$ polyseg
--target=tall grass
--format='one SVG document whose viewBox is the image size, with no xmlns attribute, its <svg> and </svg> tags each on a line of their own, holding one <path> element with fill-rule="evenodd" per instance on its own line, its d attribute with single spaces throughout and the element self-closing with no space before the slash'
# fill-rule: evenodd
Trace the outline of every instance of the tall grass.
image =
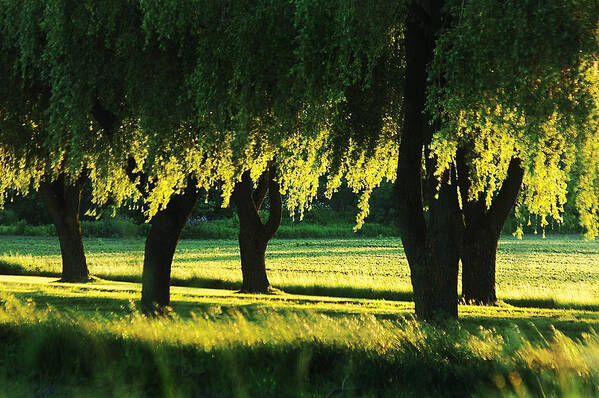
<svg viewBox="0 0 599 398">
<path fill-rule="evenodd" d="M 341 316 L 305 311 L 293 311 L 258 308 L 225 309 L 213 305 L 185 319 L 173 314 L 170 318 L 148 319 L 131 307 L 120 317 L 97 313 L 58 312 L 51 308 L 38 309 L 32 301 L 25 302 L 5 294 L 0 300 L 0 333 L 3 343 L 0 352 L 0 394 L 59 396 L 156 396 L 174 397 L 193 396 L 278 397 L 389 396 L 495 396 L 499 397 L 554 396 L 590 397 L 599 396 L 599 336 L 593 332 L 585 333 L 579 338 L 569 338 L 557 330 L 548 338 L 523 332 L 516 326 L 508 325 L 501 328 L 469 327 L 459 323 L 446 324 L 441 328 L 417 322 L 409 318 L 383 319 L 368 314 Z"/>
</svg>

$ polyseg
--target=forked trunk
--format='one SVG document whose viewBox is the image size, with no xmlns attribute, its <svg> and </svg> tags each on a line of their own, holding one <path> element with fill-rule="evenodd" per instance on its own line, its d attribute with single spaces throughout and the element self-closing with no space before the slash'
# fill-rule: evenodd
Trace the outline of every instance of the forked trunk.
<svg viewBox="0 0 599 398">
<path fill-rule="evenodd" d="M 77 282 L 88 281 L 90 278 L 85 255 L 79 215 L 83 183 L 80 181 L 66 182 L 66 176 L 62 175 L 52 182 L 41 182 L 39 191 L 55 225 L 60 244 L 62 263 L 62 275 L 61 280 L 65 282 Z"/>
<path fill-rule="evenodd" d="M 252 191 L 252 183 L 248 172 L 244 173 L 241 181 L 236 184 L 233 194 L 233 198 L 239 218 L 240 225 L 239 242 L 243 283 L 241 291 L 247 293 L 267 293 L 271 288 L 266 272 L 265 255 L 268 243 L 280 225 L 282 205 L 279 185 L 274 181 L 275 175 L 274 168 L 270 167 L 261 177 L 256 188 Z M 260 217 L 259 211 L 267 191 L 270 203 L 269 218 L 267 222 L 263 223 Z"/>
<path fill-rule="evenodd" d="M 465 224 L 464 238 L 462 242 L 461 258 L 462 268 L 462 300 L 469 304 L 492 305 L 497 303 L 496 286 L 496 259 L 498 244 L 501 235 L 501 231 L 509 213 L 516 201 L 522 182 L 524 171 L 518 158 L 513 158 L 510 162 L 505 179 L 500 190 L 493 199 L 491 205 L 488 210 L 484 202 L 485 192 L 474 200 L 469 201 L 470 175 L 467 160 L 469 153 L 464 149 L 458 151 L 457 161 L 460 191 L 463 199 L 463 209 Z"/>
<path fill-rule="evenodd" d="M 142 296 L 141 301 L 144 312 L 149 313 L 160 312 L 170 306 L 170 282 L 172 261 L 180 235 L 199 197 L 195 184 L 191 184 L 182 194 L 172 196 L 165 209 L 159 211 L 150 221 L 151 226 L 149 234 L 146 239 L 142 279 Z"/>
</svg>

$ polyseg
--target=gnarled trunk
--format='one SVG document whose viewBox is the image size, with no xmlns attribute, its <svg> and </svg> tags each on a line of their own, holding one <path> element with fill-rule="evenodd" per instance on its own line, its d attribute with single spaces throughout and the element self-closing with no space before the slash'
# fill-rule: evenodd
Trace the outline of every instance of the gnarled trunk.
<svg viewBox="0 0 599 398">
<path fill-rule="evenodd" d="M 45 181 L 40 184 L 39 191 L 46 206 L 53 220 L 59 238 L 62 261 L 62 274 L 61 281 L 68 282 L 77 282 L 88 281 L 90 278 L 85 255 L 79 215 L 83 185 L 83 181 L 67 182 L 65 175 L 60 175 L 55 181 L 49 182 Z"/>
<path fill-rule="evenodd" d="M 279 185 L 275 180 L 275 174 L 274 167 L 270 167 L 261 177 L 256 188 L 252 190 L 252 184 L 249 172 L 244 173 L 241 181 L 237 183 L 233 193 L 233 197 L 240 223 L 239 242 L 243 282 L 241 291 L 249 293 L 267 293 L 270 289 L 270 284 L 266 273 L 265 254 L 268 243 L 279 227 L 281 219 L 282 205 Z M 259 214 L 260 209 L 267 191 L 269 199 L 269 220 L 263 224 Z"/>
<path fill-rule="evenodd" d="M 473 201 L 469 201 L 470 175 L 467 163 L 468 152 L 463 149 L 458 152 L 457 161 L 460 191 L 463 199 L 463 209 L 465 224 L 465 229 L 461 252 L 462 274 L 462 298 L 467 303 L 475 304 L 492 305 L 497 302 L 496 289 L 496 255 L 502 228 L 517 198 L 522 182 L 524 172 L 519 159 L 513 157 L 508 168 L 507 175 L 498 193 L 493 199 L 491 206 L 487 209 L 485 203 L 485 192 Z"/>
<path fill-rule="evenodd" d="M 172 195 L 165 209 L 159 211 L 150 221 L 151 226 L 149 234 L 146 239 L 142 279 L 142 296 L 141 301 L 143 310 L 148 313 L 159 312 L 170 305 L 170 284 L 172 260 L 182 231 L 199 197 L 199 193 L 194 184 L 190 184 L 182 194 Z"/>
</svg>

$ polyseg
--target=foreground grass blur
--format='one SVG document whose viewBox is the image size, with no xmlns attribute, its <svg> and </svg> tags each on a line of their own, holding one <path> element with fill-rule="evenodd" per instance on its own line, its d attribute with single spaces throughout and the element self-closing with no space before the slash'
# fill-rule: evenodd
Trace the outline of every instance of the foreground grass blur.
<svg viewBox="0 0 599 398">
<path fill-rule="evenodd" d="M 179 288 L 174 293 L 174 311 L 169 318 L 150 319 L 140 315 L 135 305 L 139 287 L 127 283 L 99 282 L 77 285 L 57 284 L 48 279 L 27 277 L 3 277 L 0 281 L 3 292 L 0 297 L 0 396 L 97 396 L 234 397 L 431 396 L 599 396 L 599 312 L 568 310 L 461 307 L 462 321 L 438 327 L 413 321 L 408 303 L 285 295 L 279 296 L 240 295 L 207 289 Z"/>
</svg>

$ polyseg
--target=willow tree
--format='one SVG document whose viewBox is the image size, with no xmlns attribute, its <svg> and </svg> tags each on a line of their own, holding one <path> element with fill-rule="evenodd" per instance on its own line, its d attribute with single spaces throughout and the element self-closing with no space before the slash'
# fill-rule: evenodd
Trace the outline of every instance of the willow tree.
<svg viewBox="0 0 599 398">
<path fill-rule="evenodd" d="M 193 57 L 193 68 L 180 70 L 184 83 L 178 96 L 190 100 L 193 110 L 187 115 L 206 135 L 206 141 L 218 144 L 215 154 L 228 153 L 229 171 L 220 174 L 218 185 L 222 191 L 225 206 L 232 199 L 240 221 L 239 241 L 243 282 L 242 292 L 266 292 L 271 288 L 266 274 L 265 255 L 267 245 L 279 226 L 281 213 L 284 170 L 288 157 L 277 149 L 278 145 L 293 136 L 296 122 L 284 123 L 285 116 L 297 111 L 286 104 L 292 97 L 289 73 L 293 60 L 293 10 L 288 4 L 259 2 L 243 4 L 236 2 L 178 2 L 165 5 L 160 2 L 149 1 L 143 3 L 144 25 L 149 39 L 163 48 L 170 48 L 177 58 Z M 270 214 L 267 222 L 261 219 L 260 210 L 267 196 Z M 193 174 L 196 166 L 188 166 Z M 266 34 L 271 40 L 262 40 Z"/>
<path fill-rule="evenodd" d="M 144 2 L 145 26 L 154 38 L 165 46 L 180 40 L 180 54 L 192 52 L 197 58 L 193 72 L 185 80 L 189 94 L 195 101 L 195 113 L 206 128 L 231 133 L 235 183 L 232 198 L 236 205 L 240 221 L 240 244 L 244 291 L 268 291 L 269 285 L 264 260 L 266 247 L 280 220 L 280 194 L 286 194 L 289 207 L 301 216 L 315 194 L 319 176 L 328 174 L 328 193 L 333 194 L 344 176 L 351 187 L 362 194 L 358 219 L 359 226 L 367 213 L 368 195 L 384 178 L 393 179 L 397 151 L 395 147 L 400 101 L 394 100 L 401 67 L 399 51 L 399 30 L 392 28 L 401 8 L 397 2 L 382 2 L 376 5 L 343 1 L 335 2 L 299 1 L 290 3 L 262 1 L 248 3 L 230 2 L 177 2 L 165 6 L 159 2 Z M 267 191 L 270 199 L 270 216 L 268 221 L 260 220 L 259 210 Z"/>
<path fill-rule="evenodd" d="M 469 291 L 468 270 L 474 270 L 475 285 L 486 282 L 489 289 L 494 289 L 493 272 L 497 242 L 502 225 L 522 186 L 522 204 L 539 215 L 559 215 L 565 196 L 564 188 L 575 153 L 584 152 L 588 163 L 592 139 L 593 82 L 591 76 L 597 54 L 597 3 L 592 1 L 572 2 L 488 2 L 445 1 L 406 1 L 406 10 L 397 4 L 395 13 L 385 1 L 373 4 L 302 2 L 300 22 L 307 21 L 298 40 L 302 80 L 309 98 L 321 98 L 320 103 L 334 104 L 350 120 L 360 113 L 351 107 L 352 82 L 365 91 L 374 88 L 375 66 L 386 53 L 380 50 L 399 40 L 399 57 L 388 58 L 400 67 L 402 87 L 393 91 L 386 102 L 399 105 L 403 116 L 395 119 L 401 122 L 397 183 L 400 233 L 410 268 L 417 315 L 422 318 L 457 317 L 457 279 L 460 259 L 466 268 L 466 294 L 493 301 L 495 293 Z M 581 215 L 597 209 L 591 194 L 583 194 Z M 364 130 L 369 137 L 378 137 L 380 129 Z M 340 23 L 318 24 L 319 17 Z M 589 172 L 586 181 L 596 181 L 596 174 Z M 361 45 L 367 57 L 355 56 Z"/>
<path fill-rule="evenodd" d="M 452 202 L 462 202 L 465 225 L 455 222 L 455 236 L 463 232 L 462 258 L 465 296 L 476 301 L 491 302 L 495 301 L 494 280 L 495 253 L 501 228 L 522 184 L 522 202 L 531 212 L 540 215 L 542 225 L 547 214 L 559 219 L 565 200 L 570 168 L 580 150 L 597 140 L 593 121 L 596 105 L 596 82 L 597 36 L 599 5 L 593 1 L 572 2 L 550 1 L 541 4 L 533 1 L 511 2 L 456 2 L 431 8 L 438 24 L 421 25 L 421 16 L 429 12 L 416 3 L 412 4 L 413 33 L 421 42 L 432 37 L 426 61 L 429 73 L 420 77 L 422 91 L 428 90 L 427 102 L 418 101 L 431 127 L 427 144 L 431 150 L 429 158 L 436 162 L 434 174 L 441 198 L 444 189 L 451 192 Z M 450 294 L 443 294 L 448 305 L 443 313 L 456 316 L 453 278 Z M 585 215 L 597 211 L 592 205 L 578 207 L 584 222 Z M 596 179 L 580 185 L 580 193 L 595 189 Z M 453 261 L 447 271 L 454 277 L 457 273 L 457 264 Z M 438 306 L 433 302 L 425 306 L 427 315 Z M 587 153 L 585 160 L 591 170 L 596 168 Z M 454 178 L 460 191 L 448 186 Z M 411 47 L 406 40 L 406 52 Z M 587 225 L 592 234 L 593 225 Z"/>
<path fill-rule="evenodd" d="M 25 9 L 20 2 L 2 2 L 0 14 L 0 171 L 2 175 L 0 183 L 0 206 L 8 194 L 26 194 L 33 189 L 39 191 L 55 225 L 60 244 L 62 260 L 62 281 L 73 282 L 90 280 L 84 251 L 80 221 L 81 194 L 87 175 L 84 169 L 73 164 L 77 154 L 72 151 L 71 143 L 73 138 L 71 129 L 66 125 L 58 131 L 51 125 L 51 90 L 45 79 L 46 63 L 41 55 L 44 44 L 44 32 L 40 25 L 42 17 L 39 8 Z"/>
</svg>

